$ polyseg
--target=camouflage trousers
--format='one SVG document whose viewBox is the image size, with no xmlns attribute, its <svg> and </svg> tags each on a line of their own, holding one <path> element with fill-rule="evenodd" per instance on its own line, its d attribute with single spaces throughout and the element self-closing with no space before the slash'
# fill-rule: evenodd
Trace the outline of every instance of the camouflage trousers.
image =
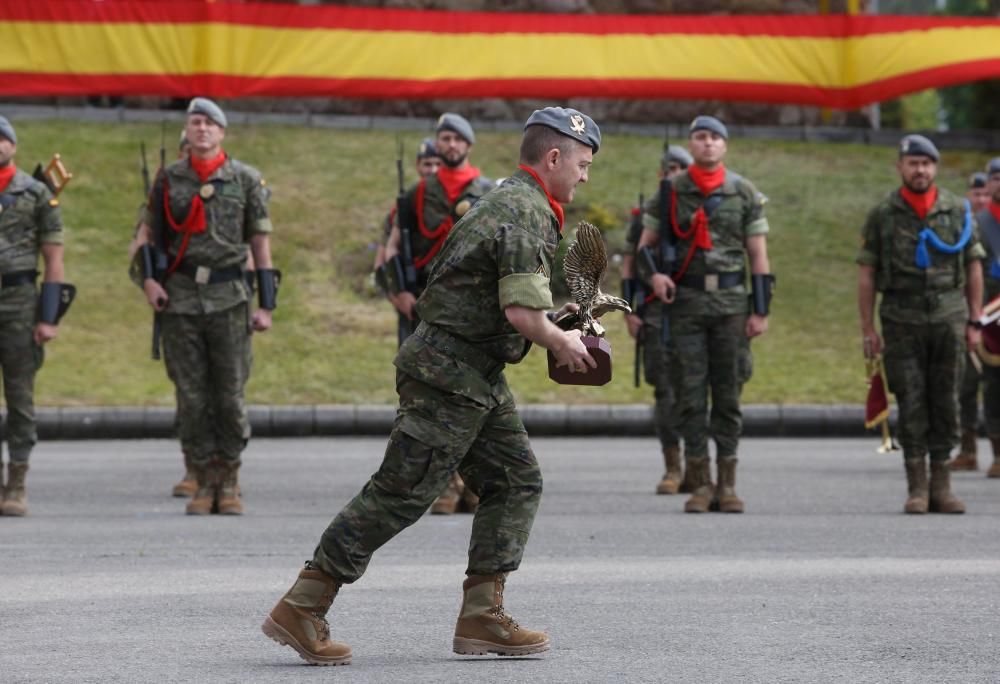
<svg viewBox="0 0 1000 684">
<path fill-rule="evenodd" d="M 920 457 L 929 453 L 933 460 L 948 460 L 952 448 L 959 442 L 958 393 L 960 380 L 964 371 L 964 319 L 928 324 L 905 324 L 882 319 L 882 330 L 885 344 L 883 355 L 889 389 L 895 395 L 899 412 L 899 441 L 906 457 Z"/>
<path fill-rule="evenodd" d="M 169 378 L 174 383 L 177 406 L 177 427 L 182 449 L 196 467 L 203 467 L 215 459 L 238 462 L 250 435 L 244 392 L 252 363 L 251 336 L 248 326 L 247 303 L 218 312 L 200 315 L 164 314 L 162 328 L 164 359 Z"/>
<path fill-rule="evenodd" d="M 676 423 L 684 440 L 685 460 L 700 460 L 708 457 L 708 439 L 710 435 L 716 444 L 718 459 L 736 456 L 742 425 L 740 398 L 743 385 L 752 375 L 752 359 L 748 340 L 745 335 L 746 315 L 708 315 L 686 314 L 671 316 L 670 376 L 675 398 Z"/>
<path fill-rule="evenodd" d="M 668 349 L 662 340 L 661 329 L 659 322 L 652 323 L 647 320 L 642 327 L 643 343 L 642 347 L 645 381 L 654 388 L 654 425 L 663 449 L 678 446 L 680 440 L 674 409 L 674 395 L 670 380 L 670 362 Z"/>
<path fill-rule="evenodd" d="M 463 396 L 435 388 L 399 371 L 397 377 L 399 408 L 381 466 L 360 491 L 336 516 L 324 533 L 314 553 L 314 563 L 344 584 L 353 582 L 363 575 L 374 552 L 423 515 L 457 469 L 467 486 L 481 498 L 472 525 L 467 575 L 483 575 L 516 570 L 519 566 L 541 496 L 543 477 L 502 374 L 497 382 L 505 384 L 496 394 L 507 398 L 491 408 Z"/>
<path fill-rule="evenodd" d="M 35 343 L 33 337 L 35 324 L 34 299 L 32 305 L 21 315 L 11 316 L 7 313 L 0 320 L 0 366 L 2 370 L 3 391 L 7 409 L 5 434 L 11 461 L 26 462 L 37 440 L 37 434 L 33 396 L 35 376 L 43 361 L 44 355 L 43 348 Z"/>
<path fill-rule="evenodd" d="M 982 379 L 973 364 L 966 362 L 959 393 L 960 417 L 960 425 L 963 431 L 973 431 L 977 429 L 979 418 L 979 401 L 978 397 L 980 385 Z"/>
</svg>

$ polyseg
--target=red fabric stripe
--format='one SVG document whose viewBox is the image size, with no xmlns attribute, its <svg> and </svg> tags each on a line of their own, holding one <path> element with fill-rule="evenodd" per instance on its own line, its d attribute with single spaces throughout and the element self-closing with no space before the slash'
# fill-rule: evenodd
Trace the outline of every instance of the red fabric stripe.
<svg viewBox="0 0 1000 684">
<path fill-rule="evenodd" d="M 414 81 L 385 79 L 261 78 L 213 74 L 190 76 L 131 74 L 82 75 L 0 72 L 0 94 L 21 96 L 84 95 L 100 92 L 112 95 L 156 95 L 188 98 L 197 95 L 225 98 L 260 96 L 281 97 L 339 97 L 373 99 L 401 98 L 424 99 L 440 98 L 471 99 L 486 97 L 544 98 L 548 101 L 576 97 L 667 99 L 719 99 L 722 94 L 725 100 L 804 104 L 849 109 L 929 88 L 1000 77 L 999 58 L 924 70 L 850 89 L 829 89 L 807 86 L 716 81 L 633 79 L 607 81 L 588 79 L 566 80 L 522 79 Z"/>
<path fill-rule="evenodd" d="M 689 15 L 585 15 L 461 12 L 345 7 L 328 7 L 226 2 L 136 2 L 128 0 L 106 0 L 102 2 L 82 2 L 78 0 L 35 0 L 30 3 L 7 3 L 0 7 L 0 21 L 63 21 L 93 23 L 159 22 L 166 23 L 221 22 L 233 24 L 311 29 L 342 29 L 447 33 L 481 33 L 624 34 L 683 34 L 827 37 L 858 36 L 941 27 L 988 26 L 997 24 L 997 19 L 957 17 L 770 15 L 729 16 Z"/>
</svg>

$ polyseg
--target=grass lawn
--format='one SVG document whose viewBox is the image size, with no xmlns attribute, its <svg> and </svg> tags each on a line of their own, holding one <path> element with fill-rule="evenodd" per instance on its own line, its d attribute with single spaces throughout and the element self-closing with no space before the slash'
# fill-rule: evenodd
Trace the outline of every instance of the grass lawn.
<svg viewBox="0 0 1000 684">
<path fill-rule="evenodd" d="M 231 154 L 262 169 L 272 190 L 273 253 L 285 275 L 273 331 L 255 337 L 255 367 L 247 394 L 252 403 L 394 403 L 395 318 L 390 306 L 371 290 L 368 275 L 380 222 L 395 196 L 395 132 L 256 126 L 233 127 L 224 145 Z M 770 253 L 778 284 L 768 335 L 754 343 L 755 372 L 743 395 L 747 402 L 814 403 L 861 402 L 865 391 L 855 299 L 856 266 L 852 263 L 864 214 L 877 199 L 897 185 L 892 148 L 757 141 L 732 140 L 728 165 L 750 179 L 769 197 Z M 138 161 L 139 141 L 158 147 L 160 125 L 20 122 L 17 160 L 26 171 L 58 150 L 75 177 L 61 198 L 67 232 L 67 278 L 79 288 L 78 298 L 51 345 L 36 386 L 39 405 L 172 405 L 172 389 L 161 364 L 149 360 L 150 312 L 139 290 L 128 281 L 126 250 L 142 195 Z M 652 192 L 660 150 L 659 140 L 623 135 L 607 135 L 589 178 L 567 215 L 569 227 L 587 210 L 620 218 L 623 228 L 643 177 L 646 194 Z M 536 349 L 507 375 L 520 402 L 627 403 L 648 401 L 651 389 L 632 387 L 632 348 L 620 315 L 605 320 L 618 365 L 614 381 L 604 388 L 563 388 L 546 379 L 545 354 Z M 480 133 L 472 161 L 491 177 L 506 177 L 516 166 L 518 133 Z M 961 192 L 968 172 L 982 168 L 989 154 L 945 151 L 938 182 Z M 424 132 L 413 131 L 404 136 L 409 156 Z M 606 232 L 612 251 L 619 249 L 623 230 Z M 613 272 L 604 289 L 618 292 L 618 276 Z M 178 132 L 171 128 L 167 136 L 171 146 Z"/>
</svg>

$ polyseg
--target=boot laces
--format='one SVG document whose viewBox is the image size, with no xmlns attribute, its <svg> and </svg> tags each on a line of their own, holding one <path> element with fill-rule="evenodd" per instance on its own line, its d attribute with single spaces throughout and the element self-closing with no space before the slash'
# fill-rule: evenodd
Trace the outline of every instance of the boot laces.
<svg viewBox="0 0 1000 684">
<path fill-rule="evenodd" d="M 496 591 L 496 602 L 494 606 L 490 611 L 504 627 L 512 631 L 518 631 L 519 625 L 512 616 L 506 614 L 503 604 L 503 591 L 505 584 L 505 578 L 499 582 L 499 587 Z"/>
</svg>

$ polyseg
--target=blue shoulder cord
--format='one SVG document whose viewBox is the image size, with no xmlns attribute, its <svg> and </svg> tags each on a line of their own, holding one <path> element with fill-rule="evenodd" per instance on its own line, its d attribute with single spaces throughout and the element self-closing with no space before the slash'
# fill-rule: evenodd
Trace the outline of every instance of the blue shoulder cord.
<svg viewBox="0 0 1000 684">
<path fill-rule="evenodd" d="M 915 258 L 916 266 L 921 269 L 927 269 L 930 265 L 930 258 L 927 247 L 927 241 L 938 251 L 949 254 L 955 254 L 961 251 L 966 246 L 972 235 L 972 217 L 971 206 L 968 200 L 964 200 L 964 223 L 962 232 L 955 244 L 948 244 L 942 241 L 928 225 L 919 232 Z"/>
</svg>

